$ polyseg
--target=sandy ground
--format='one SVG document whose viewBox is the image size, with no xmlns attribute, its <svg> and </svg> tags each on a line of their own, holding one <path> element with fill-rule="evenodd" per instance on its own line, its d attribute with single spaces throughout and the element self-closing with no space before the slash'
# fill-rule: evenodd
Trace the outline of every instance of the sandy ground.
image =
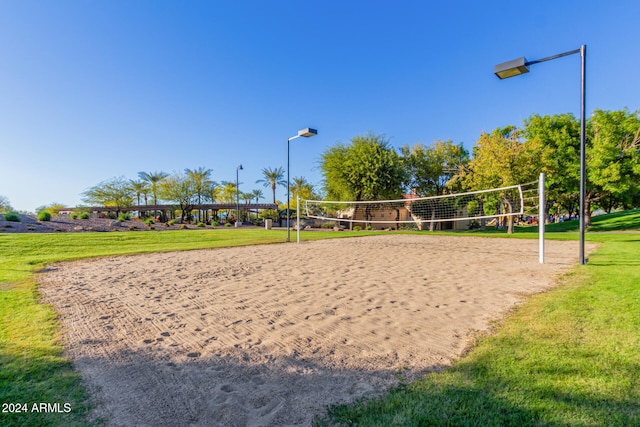
<svg viewBox="0 0 640 427">
<path fill-rule="evenodd" d="M 476 331 L 485 331 L 525 295 L 549 289 L 558 273 L 577 262 L 578 242 L 547 241 L 547 264 L 538 264 L 537 241 L 413 235 L 382 235 L 373 237 L 327 240 L 312 242 L 116 257 L 52 265 L 42 274 L 40 291 L 61 315 L 67 352 L 84 378 L 97 403 L 96 416 L 105 418 L 110 426 L 307 426 L 330 405 L 379 394 L 396 384 L 398 374 L 411 380 L 429 370 L 445 368 L 468 347 Z"/>
</svg>

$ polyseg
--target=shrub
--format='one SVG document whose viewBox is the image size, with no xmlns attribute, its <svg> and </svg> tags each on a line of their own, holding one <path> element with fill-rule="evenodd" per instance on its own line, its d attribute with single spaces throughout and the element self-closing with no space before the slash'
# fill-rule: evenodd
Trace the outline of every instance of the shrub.
<svg viewBox="0 0 640 427">
<path fill-rule="evenodd" d="M 357 225 L 353 227 L 353 231 L 361 231 L 362 229 L 362 227 L 358 225 Z"/>
<path fill-rule="evenodd" d="M 117 221 L 120 222 L 126 221 L 130 220 L 130 215 L 127 213 L 122 213 L 117 217 Z"/>
<path fill-rule="evenodd" d="M 370 231 L 374 230 L 373 226 L 367 226 L 366 225 L 365 230 Z"/>
<path fill-rule="evenodd" d="M 156 222 L 152 219 L 154 218 L 147 218 L 142 221 L 147 225 L 150 226 Z"/>
<path fill-rule="evenodd" d="M 20 222 L 21 220 L 19 214 L 15 212 L 11 212 L 4 214 L 4 219 L 5 221 Z"/>
<path fill-rule="evenodd" d="M 78 219 L 79 216 L 77 212 L 72 212 L 70 215 L 70 219 L 74 220 Z"/>
<path fill-rule="evenodd" d="M 205 224 L 202 222 L 198 222 L 197 225 L 197 227 L 205 227 Z"/>
<path fill-rule="evenodd" d="M 80 215 L 80 219 L 89 219 L 90 217 L 90 213 L 88 212 L 82 212 Z"/>
<path fill-rule="evenodd" d="M 219 226 L 219 222 L 215 221 L 212 221 L 211 224 L 211 226 L 216 227 L 214 226 Z"/>
<path fill-rule="evenodd" d="M 175 225 L 176 221 L 175 219 L 170 219 L 172 220 L 167 221 L 167 223 L 170 227 L 171 226 Z"/>
<path fill-rule="evenodd" d="M 51 219 L 51 213 L 47 211 L 40 211 L 37 216 L 37 219 L 40 221 L 50 221 Z"/>
<path fill-rule="evenodd" d="M 228 223 L 225 223 L 225 227 L 231 227 L 231 223 L 230 222 L 226 222 Z"/>
</svg>

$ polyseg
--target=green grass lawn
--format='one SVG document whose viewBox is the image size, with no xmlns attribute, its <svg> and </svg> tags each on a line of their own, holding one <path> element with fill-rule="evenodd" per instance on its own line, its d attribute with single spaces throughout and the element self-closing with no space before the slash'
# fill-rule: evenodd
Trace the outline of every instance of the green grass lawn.
<svg viewBox="0 0 640 427">
<path fill-rule="evenodd" d="M 547 425 L 553 426 L 640 425 L 640 355 L 640 234 L 589 234 L 587 239 L 604 243 L 586 266 L 575 268 L 554 291 L 535 296 L 497 327 L 494 335 L 481 339 L 478 346 L 449 370 L 394 389 L 383 399 L 332 409 L 331 417 L 322 424 L 371 425 Z M 50 307 L 39 303 L 35 273 L 51 262 L 100 256 L 284 242 L 285 232 L 279 230 L 238 230 L 232 229 L 118 233 L 0 234 L 0 404 L 26 403 L 30 412 L 34 403 L 48 403 L 71 404 L 69 413 L 0 413 L 0 426 L 66 426 L 98 424 L 100 420 L 88 420 L 90 408 L 78 374 L 63 355 L 56 316 Z M 612 217 L 609 226 L 605 217 L 598 217 L 600 230 L 607 231 L 625 223 L 625 228 L 639 229 L 640 215 L 633 210 L 631 220 L 622 215 Z M 372 234 L 363 232 L 301 233 L 304 240 Z M 548 233 L 549 238 L 578 238 L 575 233 Z M 534 228 L 520 230 L 516 237 L 536 237 Z"/>
</svg>

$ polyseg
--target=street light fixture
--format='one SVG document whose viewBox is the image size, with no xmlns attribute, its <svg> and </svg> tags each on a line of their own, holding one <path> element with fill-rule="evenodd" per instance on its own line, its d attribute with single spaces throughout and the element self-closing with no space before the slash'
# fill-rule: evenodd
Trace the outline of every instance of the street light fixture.
<svg viewBox="0 0 640 427">
<path fill-rule="evenodd" d="M 298 131 L 297 135 L 287 139 L 287 235 L 286 242 L 290 242 L 290 170 L 289 172 L 290 166 L 289 143 L 293 140 L 300 137 L 311 137 L 317 135 L 317 130 L 310 128 L 306 128 Z"/>
<path fill-rule="evenodd" d="M 580 170 L 579 233 L 580 237 L 579 260 L 580 265 L 586 264 L 585 251 L 585 218 L 586 184 L 586 146 L 585 115 L 586 48 L 584 44 L 578 49 L 532 61 L 528 61 L 523 57 L 514 60 L 499 64 L 494 67 L 494 74 L 501 79 L 507 78 L 527 73 L 529 72 L 529 66 L 570 55 L 580 53 L 581 57 L 581 114 L 580 118 L 581 122 L 580 130 L 581 134 L 580 149 Z"/>
<path fill-rule="evenodd" d="M 241 164 L 237 167 L 236 172 L 236 222 L 235 226 L 237 227 L 238 222 L 240 217 L 239 216 L 239 184 L 238 180 L 239 176 L 239 170 L 243 170 L 242 164 Z"/>
</svg>

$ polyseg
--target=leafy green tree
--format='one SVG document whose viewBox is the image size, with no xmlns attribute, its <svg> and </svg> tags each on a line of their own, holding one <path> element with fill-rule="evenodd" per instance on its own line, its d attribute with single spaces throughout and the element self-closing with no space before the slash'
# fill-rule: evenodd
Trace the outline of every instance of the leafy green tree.
<svg viewBox="0 0 640 427">
<path fill-rule="evenodd" d="M 591 211 L 594 203 L 608 210 L 616 206 L 633 206 L 639 190 L 638 186 L 640 162 L 639 153 L 640 137 L 639 133 L 640 125 L 637 113 L 631 113 L 626 109 L 616 111 L 595 110 L 592 116 L 587 123 L 587 145 L 586 158 L 587 186 L 584 217 L 586 226 L 591 225 Z M 579 121 L 569 114 L 542 117 L 535 114 L 525 121 L 525 135 L 527 139 L 541 145 L 539 162 L 541 166 L 541 171 L 545 172 L 548 189 L 547 194 L 549 200 L 563 210 L 572 213 L 578 213 L 580 172 L 580 136 Z"/>
<path fill-rule="evenodd" d="M 487 133 L 482 134 L 473 150 L 473 156 L 466 168 L 456 175 L 456 180 L 466 191 L 472 191 L 510 186 L 536 180 L 541 168 L 539 160 L 540 156 L 540 143 L 536 140 L 523 140 L 521 130 L 514 126 L 495 129 L 491 134 Z M 504 195 L 500 201 L 507 212 L 513 212 L 515 201 Z M 508 217 L 508 232 L 513 234 L 513 224 L 512 217 Z M 479 208 L 486 209 L 489 205 L 499 207 L 500 204 L 487 200 L 493 203 Z"/>
<path fill-rule="evenodd" d="M 559 210 L 571 213 L 578 213 L 579 197 L 580 167 L 580 122 L 572 114 L 561 114 L 559 115 L 545 116 L 533 115 L 524 121 L 524 134 L 526 139 L 533 142 L 535 146 L 540 146 L 540 172 L 544 172 L 547 191 L 547 211 L 554 203 Z"/>
<path fill-rule="evenodd" d="M 95 186 L 90 188 L 83 193 L 83 199 L 86 203 L 99 206 L 112 207 L 116 207 L 116 215 L 119 215 L 122 210 L 133 205 L 134 197 L 134 193 L 130 185 L 130 181 L 122 177 L 117 177 L 110 180 L 104 181 Z"/>
<path fill-rule="evenodd" d="M 159 182 L 158 191 L 160 197 L 164 200 L 178 204 L 180 206 L 182 222 L 192 219 L 192 212 L 197 202 L 197 193 L 195 181 L 187 175 L 179 173 L 175 173 L 166 177 Z"/>
<path fill-rule="evenodd" d="M 328 198 L 336 200 L 347 200 L 360 201 L 397 199 L 402 197 L 408 179 L 408 175 L 404 167 L 403 160 L 382 135 L 369 134 L 354 137 L 349 145 L 340 143 L 328 149 L 323 153 L 320 163 L 320 167 L 323 174 Z M 368 208 L 365 214 L 365 220 L 369 220 Z M 396 215 L 396 220 L 400 219 L 398 209 Z"/>
<path fill-rule="evenodd" d="M 285 171 L 281 166 L 275 169 L 269 168 L 262 168 L 262 172 L 264 179 L 257 180 L 256 183 L 263 183 L 264 187 L 271 187 L 273 195 L 273 203 L 276 204 L 276 188 L 278 184 L 286 188 L 287 182 L 284 178 Z"/>
<path fill-rule="evenodd" d="M 469 162 L 469 152 L 463 148 L 462 144 L 455 144 L 450 140 L 445 142 L 439 140 L 427 147 L 421 143 L 413 145 L 410 149 L 408 145 L 403 146 L 401 150 L 406 167 L 409 172 L 409 186 L 414 194 L 420 196 L 437 196 L 446 193 L 448 183 L 455 174 Z M 437 227 L 436 218 L 437 213 L 436 202 L 431 199 L 413 203 L 411 207 L 420 207 L 414 211 L 424 212 L 432 221 L 428 224 L 431 232 Z"/>
<path fill-rule="evenodd" d="M 587 173 L 588 181 L 585 211 L 585 225 L 590 225 L 591 202 L 612 199 L 620 201 L 631 200 L 637 193 L 639 188 L 640 174 L 640 120 L 637 113 L 631 113 L 626 109 L 616 111 L 595 110 L 591 118 L 592 139 L 587 156 Z"/>
<path fill-rule="evenodd" d="M 430 146 L 425 146 L 421 143 L 417 144 L 410 148 L 406 145 L 402 147 L 401 151 L 410 174 L 409 186 L 418 196 L 428 196 L 441 195 L 445 193 L 447 183 L 456 173 L 469 162 L 469 152 L 460 144 L 454 144 L 451 140 L 446 141 L 436 141 Z"/>
<path fill-rule="evenodd" d="M 4 214 L 5 213 L 12 212 L 13 210 L 8 198 L 4 196 L 0 195 L 0 213 Z"/>
</svg>

